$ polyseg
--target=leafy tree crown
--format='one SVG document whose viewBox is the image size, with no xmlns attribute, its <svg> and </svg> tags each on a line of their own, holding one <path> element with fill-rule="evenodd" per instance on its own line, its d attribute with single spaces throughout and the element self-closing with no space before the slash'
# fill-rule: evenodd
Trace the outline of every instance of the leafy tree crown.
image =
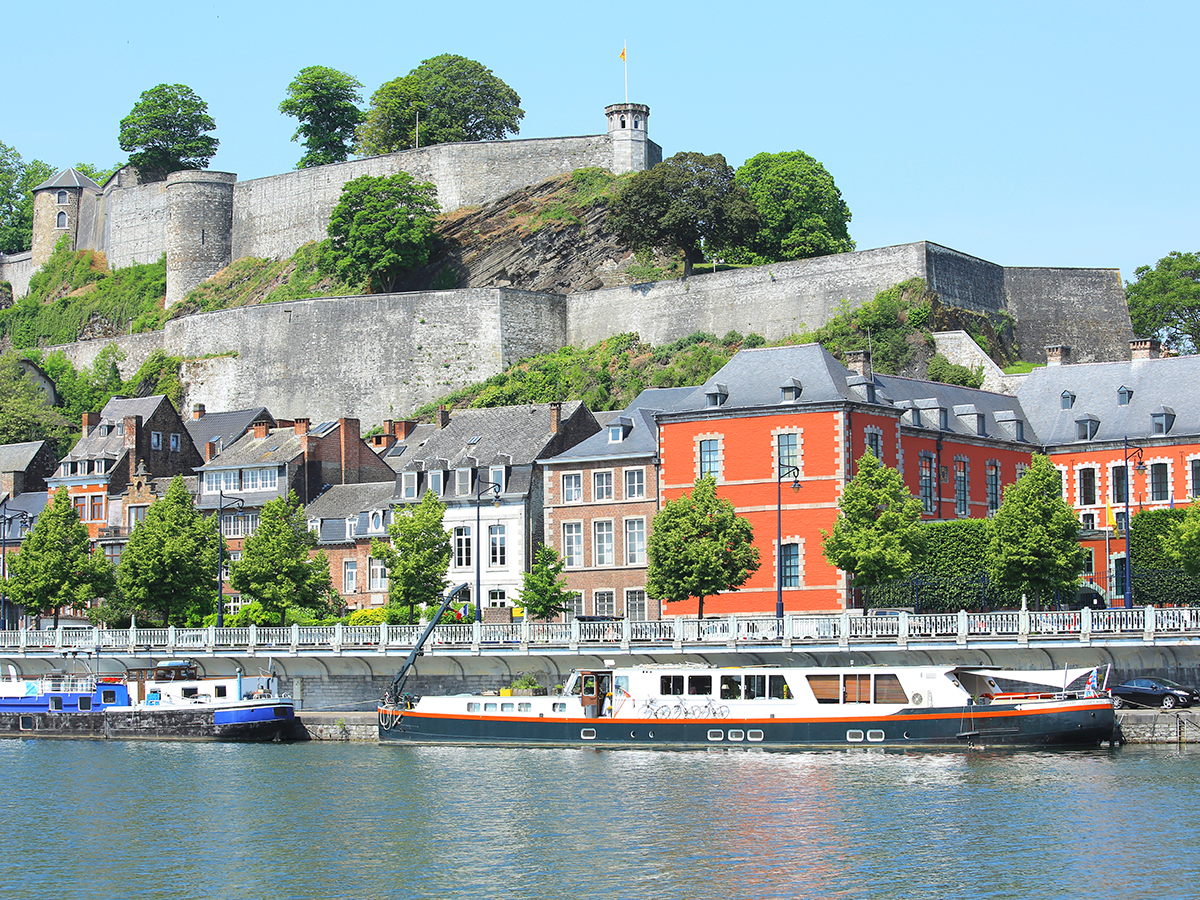
<svg viewBox="0 0 1200 900">
<path fill-rule="evenodd" d="M 287 97 L 279 105 L 280 113 L 297 118 L 299 124 L 291 140 L 302 140 L 306 151 L 296 167 L 303 168 L 348 160 L 357 127 L 366 116 L 357 104 L 362 103 L 362 84 L 348 74 L 323 66 L 310 66 L 301 70 L 287 88 Z"/>
<path fill-rule="evenodd" d="M 161 84 L 144 92 L 129 114 L 120 121 L 119 142 L 121 149 L 131 154 L 129 160 L 149 180 L 161 180 L 172 171 L 187 169 L 205 169 L 217 151 L 219 140 L 206 133 L 215 130 L 215 123 L 207 111 L 207 104 L 191 88 L 181 84 Z"/>
</svg>

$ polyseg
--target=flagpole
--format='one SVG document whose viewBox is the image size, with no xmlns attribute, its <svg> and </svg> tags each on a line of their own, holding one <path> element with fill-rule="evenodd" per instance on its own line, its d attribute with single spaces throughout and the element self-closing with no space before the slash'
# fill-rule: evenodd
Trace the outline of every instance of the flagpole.
<svg viewBox="0 0 1200 900">
<path fill-rule="evenodd" d="M 623 44 L 622 58 L 624 71 L 625 95 L 625 103 L 628 104 L 628 67 L 626 55 L 627 49 L 627 39 Z"/>
</svg>

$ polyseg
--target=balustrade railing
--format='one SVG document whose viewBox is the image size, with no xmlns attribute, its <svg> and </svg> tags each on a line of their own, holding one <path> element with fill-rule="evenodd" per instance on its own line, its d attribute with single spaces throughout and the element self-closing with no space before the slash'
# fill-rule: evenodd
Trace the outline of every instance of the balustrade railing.
<svg viewBox="0 0 1200 900">
<path fill-rule="evenodd" d="M 616 649 L 723 645 L 731 647 L 850 645 L 971 644 L 1088 643 L 1099 640 L 1191 641 L 1200 636 L 1200 608 L 1143 608 L 1074 611 L 908 614 L 868 616 L 846 613 L 714 617 L 701 620 L 678 617 L 652 621 L 631 620 L 449 624 L 435 628 L 426 646 L 427 653 L 467 649 L 475 651 L 536 648 L 574 650 L 590 647 L 601 653 Z M 372 626 L 152 628 L 108 629 L 66 627 L 53 630 L 0 631 L 0 655 L 65 655 L 69 653 L 179 656 L 217 652 L 287 653 L 404 652 L 415 646 L 424 626 L 386 625 Z"/>
</svg>

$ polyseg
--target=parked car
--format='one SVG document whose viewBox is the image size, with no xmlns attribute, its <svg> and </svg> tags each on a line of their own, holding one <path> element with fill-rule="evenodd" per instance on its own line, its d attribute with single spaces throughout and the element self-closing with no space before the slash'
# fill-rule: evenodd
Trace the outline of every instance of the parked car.
<svg viewBox="0 0 1200 900">
<path fill-rule="evenodd" d="M 1200 705 L 1200 692 L 1164 678 L 1134 678 L 1112 688 L 1113 706 L 1118 709 L 1128 706 L 1141 707 L 1160 707 L 1164 709 L 1172 709 Z"/>
</svg>

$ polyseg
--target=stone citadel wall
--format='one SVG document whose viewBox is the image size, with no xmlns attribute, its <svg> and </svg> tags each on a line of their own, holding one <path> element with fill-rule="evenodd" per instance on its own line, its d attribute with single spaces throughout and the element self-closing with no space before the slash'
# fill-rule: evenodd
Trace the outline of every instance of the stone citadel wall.
<svg viewBox="0 0 1200 900">
<path fill-rule="evenodd" d="M 1044 357 L 1043 346 L 1065 342 L 1073 347 L 1074 359 L 1124 359 L 1132 333 L 1116 270 L 1006 269 L 926 241 L 898 246 L 655 283 L 563 295 L 488 288 L 293 301 L 201 314 L 169 321 L 164 332 L 124 337 L 113 342 L 127 355 L 120 368 L 128 378 L 156 348 L 185 358 L 186 405 L 199 401 L 212 411 L 265 405 L 278 417 L 306 416 L 318 422 L 352 415 L 368 426 L 409 414 L 415 407 L 497 373 L 517 360 L 571 344 L 587 346 L 613 334 L 633 331 L 652 344 L 663 344 L 697 331 L 759 333 L 771 340 L 823 324 L 847 304 L 854 307 L 894 284 L 919 275 L 942 289 L 945 303 L 986 310 L 1010 310 L 1016 319 L 1018 339 L 1032 358 Z M 77 366 L 89 364 L 109 341 L 90 341 L 62 348 Z"/>
</svg>

